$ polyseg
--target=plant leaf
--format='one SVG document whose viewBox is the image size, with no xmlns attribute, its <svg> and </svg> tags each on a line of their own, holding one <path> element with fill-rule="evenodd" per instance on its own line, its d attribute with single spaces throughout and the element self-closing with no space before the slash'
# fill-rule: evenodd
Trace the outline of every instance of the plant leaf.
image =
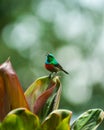
<svg viewBox="0 0 104 130">
<path fill-rule="evenodd" d="M 58 76 L 57 76 L 52 79 L 48 78 L 50 77 L 44 76 L 46 77 L 42 77 L 38 79 L 31 85 L 30 86 L 26 91 L 25 94 L 27 100 L 30 106 L 32 112 L 33 111 L 36 115 L 37 113 L 42 120 L 43 117 L 43 119 L 53 110 L 57 109 L 59 104 L 61 91 L 61 86 L 60 81 Z"/>
<path fill-rule="evenodd" d="M 41 95 L 41 93 L 47 89 L 47 85 L 49 84 L 49 80 L 48 77 L 44 77 L 40 78 L 33 82 L 32 85 L 28 86 L 30 87 L 25 91 L 25 96 L 32 111 L 33 111 L 34 102 L 36 101 L 37 97 Z"/>
<path fill-rule="evenodd" d="M 11 63 L 9 60 L 0 65 L 0 106 L 3 106 L 1 107 L 0 108 L 0 121 L 2 121 L 9 111 L 13 110 L 13 109 L 21 107 L 25 107 L 25 108 L 29 109 L 28 105 L 23 92 L 22 88 L 20 84 L 17 76 L 15 72 L 12 67 Z"/>
<path fill-rule="evenodd" d="M 55 88 L 55 84 L 53 84 L 50 88 L 45 91 L 39 96 L 35 102 L 34 107 L 34 112 L 37 114 L 41 109 L 46 102 L 47 100 L 53 92 L 54 88 Z"/>
<path fill-rule="evenodd" d="M 100 124 L 104 118 L 104 113 L 102 109 L 91 109 L 89 110 L 84 113 L 79 117 L 78 118 L 72 125 L 71 128 L 71 130 L 96 130 L 96 129 Z"/>
<path fill-rule="evenodd" d="M 42 124 L 42 126 L 43 130 L 70 130 L 69 122 L 72 115 L 72 112 L 67 110 L 61 109 L 63 110 L 55 110 L 51 113 L 49 115 Z"/>
<path fill-rule="evenodd" d="M 38 117 L 25 108 L 18 108 L 12 111 L 8 114 L 0 125 L 0 130 L 40 130 L 40 123 Z"/>
</svg>

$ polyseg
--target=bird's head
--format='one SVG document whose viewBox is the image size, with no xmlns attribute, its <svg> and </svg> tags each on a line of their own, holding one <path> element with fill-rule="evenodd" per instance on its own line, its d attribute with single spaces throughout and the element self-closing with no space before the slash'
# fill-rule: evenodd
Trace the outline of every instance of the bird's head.
<svg viewBox="0 0 104 130">
<path fill-rule="evenodd" d="M 54 56 L 50 53 L 47 54 L 46 63 L 50 63 L 54 61 L 55 57 L 54 59 Z"/>
</svg>

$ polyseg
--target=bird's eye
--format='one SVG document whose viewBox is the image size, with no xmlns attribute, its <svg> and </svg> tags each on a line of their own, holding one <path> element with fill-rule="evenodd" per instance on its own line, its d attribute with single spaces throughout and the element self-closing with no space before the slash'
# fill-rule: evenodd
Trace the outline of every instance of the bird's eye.
<svg viewBox="0 0 104 130">
<path fill-rule="evenodd" d="M 48 56 L 48 60 L 49 62 L 52 61 L 53 57 L 52 56 Z"/>
<path fill-rule="evenodd" d="M 51 58 L 53 57 L 49 57 L 49 60 L 53 59 Z"/>
<path fill-rule="evenodd" d="M 49 58 L 54 58 L 51 56 L 49 56 Z"/>
</svg>

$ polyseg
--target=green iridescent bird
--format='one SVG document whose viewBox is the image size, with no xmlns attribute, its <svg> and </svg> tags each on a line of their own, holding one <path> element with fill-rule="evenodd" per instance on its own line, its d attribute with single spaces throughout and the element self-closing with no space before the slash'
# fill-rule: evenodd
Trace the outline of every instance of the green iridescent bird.
<svg viewBox="0 0 104 130">
<path fill-rule="evenodd" d="M 53 55 L 49 53 L 46 58 L 45 64 L 45 68 L 51 72 L 53 73 L 53 72 L 57 73 L 58 71 L 62 71 L 67 74 L 70 74 L 68 72 L 63 69 L 63 68 L 58 62 Z"/>
</svg>

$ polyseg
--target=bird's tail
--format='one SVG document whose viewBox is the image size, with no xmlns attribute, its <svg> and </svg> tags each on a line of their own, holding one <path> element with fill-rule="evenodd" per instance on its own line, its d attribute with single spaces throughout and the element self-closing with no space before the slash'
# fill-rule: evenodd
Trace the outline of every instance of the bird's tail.
<svg viewBox="0 0 104 130">
<path fill-rule="evenodd" d="M 69 74 L 66 70 L 62 69 L 62 70 L 64 73 Z"/>
</svg>

